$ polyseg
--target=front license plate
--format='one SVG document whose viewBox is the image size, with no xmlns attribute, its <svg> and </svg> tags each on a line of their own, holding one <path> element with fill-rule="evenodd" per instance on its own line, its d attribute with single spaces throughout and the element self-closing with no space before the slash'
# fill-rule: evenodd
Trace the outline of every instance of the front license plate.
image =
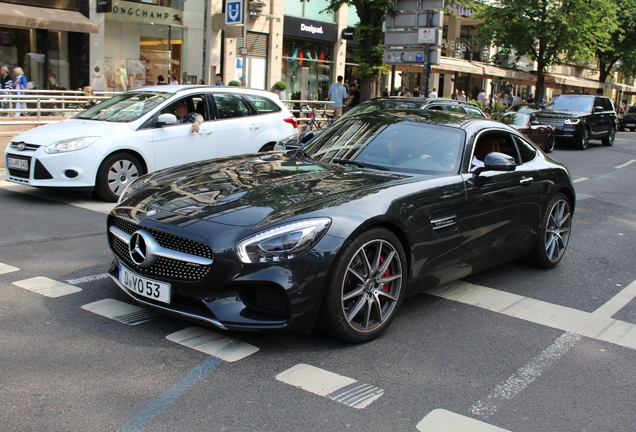
<svg viewBox="0 0 636 432">
<path fill-rule="evenodd" d="M 144 277 L 132 272 L 122 265 L 120 263 L 118 277 L 120 282 L 130 291 L 138 295 L 159 301 L 165 303 L 170 303 L 171 295 L 171 284 L 161 282 Z"/>
<path fill-rule="evenodd" d="M 629 123 L 625 125 L 628 127 L 636 127 L 636 124 L 632 123 Z"/>
<path fill-rule="evenodd" d="M 29 160 L 10 158 L 12 157 L 7 157 L 7 164 L 8 168 L 22 170 L 27 171 L 29 170 L 28 161 Z"/>
</svg>

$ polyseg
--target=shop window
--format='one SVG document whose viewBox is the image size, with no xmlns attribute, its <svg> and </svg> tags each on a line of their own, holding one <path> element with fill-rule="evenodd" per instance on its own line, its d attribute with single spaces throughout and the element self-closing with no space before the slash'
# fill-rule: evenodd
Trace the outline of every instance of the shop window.
<svg viewBox="0 0 636 432">
<path fill-rule="evenodd" d="M 331 80 L 333 63 L 331 60 L 331 44 L 324 42 L 320 42 L 311 40 L 291 39 L 287 39 L 283 45 L 283 65 L 282 78 L 287 83 L 286 98 L 299 100 L 301 95 L 302 77 L 303 68 L 308 68 L 308 82 L 304 84 L 308 99 L 315 100 L 326 100 Z"/>
</svg>

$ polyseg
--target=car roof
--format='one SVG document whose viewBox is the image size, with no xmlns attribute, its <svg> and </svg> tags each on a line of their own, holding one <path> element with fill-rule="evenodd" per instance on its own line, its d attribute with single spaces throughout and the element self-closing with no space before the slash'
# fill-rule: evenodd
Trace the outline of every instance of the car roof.
<svg viewBox="0 0 636 432">
<path fill-rule="evenodd" d="M 383 110 L 366 112 L 355 114 L 350 119 L 356 118 L 390 116 L 394 116 L 396 123 L 400 121 L 410 121 L 433 124 L 461 129 L 466 129 L 469 125 L 473 125 L 477 124 L 481 127 L 493 127 L 502 128 L 507 126 L 498 121 L 480 117 L 468 115 L 468 114 L 443 111 L 397 108 L 399 109 L 393 109 L 388 108 Z"/>
<path fill-rule="evenodd" d="M 278 96 L 274 93 L 259 89 L 245 87 L 231 86 L 201 85 L 155 85 L 151 86 L 146 86 L 130 90 L 127 92 L 151 92 L 174 93 L 184 92 L 189 90 L 206 91 L 217 91 L 242 93 L 246 92 L 253 93 L 258 93 L 270 97 L 274 97 Z"/>
<path fill-rule="evenodd" d="M 473 107 L 478 108 L 478 105 L 472 102 L 466 101 L 461 101 L 452 99 L 444 98 L 413 97 L 391 96 L 385 96 L 379 97 L 372 98 L 365 102 L 382 101 L 398 101 L 414 103 L 430 104 L 431 103 L 439 103 L 454 104 L 467 105 Z"/>
</svg>

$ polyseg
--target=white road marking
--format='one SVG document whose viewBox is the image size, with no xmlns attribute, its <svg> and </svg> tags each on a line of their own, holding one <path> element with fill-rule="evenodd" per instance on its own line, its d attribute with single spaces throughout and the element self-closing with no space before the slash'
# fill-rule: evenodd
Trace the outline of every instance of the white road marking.
<svg viewBox="0 0 636 432">
<path fill-rule="evenodd" d="M 257 352 L 259 349 L 251 345 L 219 334 L 208 330 L 196 327 L 191 327 L 166 336 L 168 340 L 202 352 L 228 362 L 233 362 L 244 358 Z"/>
<path fill-rule="evenodd" d="M 418 423 L 416 427 L 418 431 L 427 432 L 510 432 L 510 431 L 467 417 L 442 409 L 437 409 L 431 412 Z"/>
<path fill-rule="evenodd" d="M 16 192 L 31 195 L 50 200 L 101 213 L 108 214 L 116 204 L 100 201 L 96 198 L 92 199 L 88 198 L 84 198 L 81 194 L 69 194 L 54 192 L 44 189 L 38 189 L 33 187 L 0 180 L 0 188 L 2 188 Z"/>
<path fill-rule="evenodd" d="M 614 168 L 618 170 L 628 166 L 635 162 L 636 162 L 636 159 L 633 159 L 623 164 L 619 165 L 615 167 Z"/>
<path fill-rule="evenodd" d="M 576 183 L 581 182 L 587 180 L 589 180 L 589 178 L 581 177 L 583 178 L 580 178 L 573 180 L 573 183 Z"/>
<path fill-rule="evenodd" d="M 636 280 L 622 290 L 611 299 L 592 313 L 594 316 L 598 316 L 611 317 L 636 297 Z"/>
<path fill-rule="evenodd" d="M 60 282 L 44 277 L 34 277 L 36 278 L 27 279 L 15 282 L 13 284 L 20 287 L 37 293 L 48 297 L 55 298 L 82 291 L 82 289 L 65 283 Z"/>
<path fill-rule="evenodd" d="M 79 278 L 68 280 L 66 281 L 68 284 L 75 285 L 84 283 L 96 280 L 104 279 L 109 277 L 109 273 L 105 273 L 101 274 Z"/>
<path fill-rule="evenodd" d="M 305 364 L 299 364 L 275 376 L 277 380 L 320 396 L 326 397 L 333 400 L 357 409 L 363 409 L 377 399 L 383 395 L 384 391 L 374 386 L 309 365 Z"/>
<path fill-rule="evenodd" d="M 602 309 L 600 314 L 586 312 L 537 300 L 460 281 L 437 288 L 427 293 L 451 300 L 471 305 L 520 319 L 607 342 L 632 349 L 636 349 L 636 325 L 613 319 L 603 315 Z M 619 300 L 613 303 L 612 308 L 616 309 Z M 625 297 L 621 297 L 621 301 L 625 301 Z"/>
<path fill-rule="evenodd" d="M 21 270 L 19 268 L 11 266 L 6 264 L 0 263 L 0 274 L 4 274 L 13 272 Z"/>
<path fill-rule="evenodd" d="M 544 370 L 548 368 L 581 339 L 581 336 L 571 333 L 565 333 L 538 356 L 529 364 L 519 369 L 502 384 L 496 387 L 493 393 L 487 396 L 483 401 L 479 401 L 470 409 L 471 413 L 487 418 L 492 415 L 497 411 L 497 401 L 508 400 L 513 398 L 522 391 L 536 379 L 541 376 Z"/>
<path fill-rule="evenodd" d="M 84 305 L 81 308 L 88 311 L 122 323 L 128 325 L 136 325 L 150 320 L 158 315 L 158 313 L 133 305 L 113 299 L 106 299 Z"/>
</svg>

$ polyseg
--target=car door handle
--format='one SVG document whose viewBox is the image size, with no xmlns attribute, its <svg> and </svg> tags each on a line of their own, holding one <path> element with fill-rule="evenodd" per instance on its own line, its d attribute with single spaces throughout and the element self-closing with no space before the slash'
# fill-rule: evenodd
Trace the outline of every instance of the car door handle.
<svg viewBox="0 0 636 432">
<path fill-rule="evenodd" d="M 520 184 L 523 186 L 528 186 L 532 184 L 534 180 L 533 177 L 522 177 L 520 180 Z"/>
<path fill-rule="evenodd" d="M 200 130 L 200 134 L 203 135 L 209 135 L 213 133 L 213 131 L 211 130 Z"/>
<path fill-rule="evenodd" d="M 255 124 L 253 124 L 249 126 L 249 129 L 252 130 L 256 130 L 260 128 L 261 127 Z"/>
</svg>

